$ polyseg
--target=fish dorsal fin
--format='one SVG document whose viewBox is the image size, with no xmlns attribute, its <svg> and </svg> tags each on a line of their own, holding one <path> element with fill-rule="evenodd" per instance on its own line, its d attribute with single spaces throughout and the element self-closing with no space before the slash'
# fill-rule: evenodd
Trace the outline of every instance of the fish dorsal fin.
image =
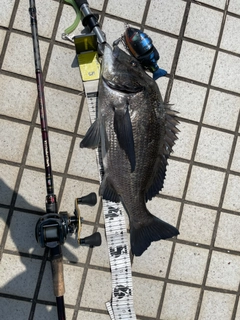
<svg viewBox="0 0 240 320">
<path fill-rule="evenodd" d="M 130 162 L 131 167 L 131 171 L 132 173 L 135 169 L 135 158 L 134 141 L 133 136 L 132 125 L 129 112 L 128 106 L 127 104 L 124 106 L 120 105 L 122 106 L 115 107 L 114 112 L 114 130 L 117 136 L 118 141 L 120 146 L 125 152 Z"/>
<path fill-rule="evenodd" d="M 173 146 L 177 137 L 176 135 L 179 131 L 176 126 L 180 123 L 177 118 L 177 112 L 171 110 L 169 105 L 165 105 L 165 133 L 164 137 L 163 146 L 159 149 L 159 153 L 157 161 L 156 161 L 154 170 L 155 174 L 151 185 L 148 189 L 146 193 L 146 201 L 150 200 L 159 193 L 163 187 L 164 181 L 166 174 L 166 168 L 168 163 L 167 161 L 172 151 Z"/>
</svg>

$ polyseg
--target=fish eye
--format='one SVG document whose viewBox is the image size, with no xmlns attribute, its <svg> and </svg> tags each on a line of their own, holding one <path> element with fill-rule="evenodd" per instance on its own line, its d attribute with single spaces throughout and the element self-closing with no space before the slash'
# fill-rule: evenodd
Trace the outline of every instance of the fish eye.
<svg viewBox="0 0 240 320">
<path fill-rule="evenodd" d="M 130 62 L 131 66 L 136 67 L 137 65 L 138 64 L 134 61 L 132 61 Z"/>
</svg>

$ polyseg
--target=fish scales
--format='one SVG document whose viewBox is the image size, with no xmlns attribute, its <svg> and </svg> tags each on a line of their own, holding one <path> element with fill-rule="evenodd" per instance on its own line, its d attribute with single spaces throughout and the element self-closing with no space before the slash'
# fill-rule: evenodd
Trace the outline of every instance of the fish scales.
<svg viewBox="0 0 240 320">
<path fill-rule="evenodd" d="M 116 45 L 113 50 L 106 44 L 102 64 L 102 71 L 99 83 L 98 116 L 96 121 L 90 128 L 81 143 L 81 147 L 95 148 L 101 141 L 101 149 L 104 171 L 104 176 L 100 188 L 100 194 L 104 199 L 117 202 L 121 201 L 128 214 L 130 222 L 130 237 L 132 253 L 139 256 L 148 248 L 151 242 L 176 236 L 179 232 L 176 228 L 152 215 L 146 207 L 146 201 L 151 199 L 162 189 L 165 176 L 167 161 L 175 141 L 178 130 L 176 126 L 178 122 L 176 115 L 169 106 L 162 104 L 160 93 L 156 82 L 149 77 L 135 58 L 129 56 Z"/>
</svg>

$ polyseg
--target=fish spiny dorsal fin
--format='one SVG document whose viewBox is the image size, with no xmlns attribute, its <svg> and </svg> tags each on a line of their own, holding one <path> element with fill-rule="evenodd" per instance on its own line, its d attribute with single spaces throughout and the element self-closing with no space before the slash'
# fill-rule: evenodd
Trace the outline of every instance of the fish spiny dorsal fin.
<svg viewBox="0 0 240 320">
<path fill-rule="evenodd" d="M 166 131 L 165 129 L 164 146 L 164 153 L 167 157 L 167 159 L 172 151 L 172 148 L 175 143 L 175 139 L 176 141 L 178 139 L 176 134 L 180 132 L 180 131 L 177 127 L 177 126 L 179 123 L 179 121 L 177 115 L 178 112 L 171 109 L 171 106 L 173 105 L 168 104 L 166 105 L 165 106 L 165 125 Z"/>
<path fill-rule="evenodd" d="M 117 136 L 118 141 L 121 148 L 125 151 L 128 158 L 130 162 L 131 167 L 131 171 L 132 173 L 135 169 L 135 158 L 134 141 L 133 136 L 132 125 L 129 112 L 128 106 L 126 103 L 126 106 L 122 107 L 124 106 L 115 107 L 114 114 L 114 130 Z"/>
<path fill-rule="evenodd" d="M 165 105 L 165 135 L 163 141 L 163 146 L 159 149 L 159 153 L 158 158 L 155 165 L 155 173 L 153 181 L 146 193 L 146 201 L 150 200 L 159 193 L 163 187 L 164 181 L 166 174 L 166 168 L 168 163 L 167 160 L 172 152 L 172 148 L 177 138 L 176 134 L 179 132 L 179 129 L 176 127 L 179 123 L 177 116 L 177 112 L 170 109 L 170 105 Z"/>
</svg>

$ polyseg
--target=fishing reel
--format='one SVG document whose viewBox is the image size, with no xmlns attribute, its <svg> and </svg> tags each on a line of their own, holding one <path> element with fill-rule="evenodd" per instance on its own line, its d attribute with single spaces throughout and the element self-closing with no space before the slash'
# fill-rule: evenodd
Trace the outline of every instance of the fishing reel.
<svg viewBox="0 0 240 320">
<path fill-rule="evenodd" d="M 113 45 L 117 45 L 121 41 L 131 55 L 135 57 L 139 62 L 145 70 L 147 70 L 153 74 L 153 79 L 156 80 L 161 77 L 166 75 L 168 73 L 163 69 L 159 68 L 157 61 L 161 58 L 157 50 L 153 44 L 152 39 L 145 33 L 138 29 L 126 25 L 126 28 L 123 36 L 118 39 L 114 41 Z"/>
<path fill-rule="evenodd" d="M 82 223 L 82 220 L 80 216 L 79 204 L 93 206 L 97 203 L 97 198 L 95 193 L 90 193 L 89 195 L 79 198 L 75 198 L 75 205 L 74 216 L 69 217 L 67 212 L 51 213 L 46 214 L 39 219 L 36 225 L 35 232 L 35 236 L 37 241 L 43 249 L 45 247 L 54 248 L 59 245 L 63 245 L 66 240 L 68 233 L 72 234 L 77 231 L 78 244 L 83 245 L 87 245 L 91 247 L 101 245 L 101 236 L 99 232 L 97 232 L 86 238 L 80 239 L 80 235 Z"/>
</svg>

